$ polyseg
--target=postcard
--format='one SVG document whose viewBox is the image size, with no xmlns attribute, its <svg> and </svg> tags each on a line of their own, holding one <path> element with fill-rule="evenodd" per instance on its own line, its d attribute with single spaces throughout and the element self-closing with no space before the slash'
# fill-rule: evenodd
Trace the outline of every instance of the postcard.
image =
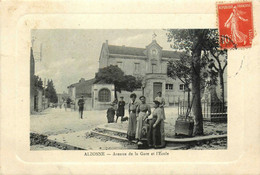
<svg viewBox="0 0 260 175">
<path fill-rule="evenodd" d="M 8 1 L 1 2 L 1 102 L 1 174 L 258 174 L 259 155 L 259 109 L 257 108 L 259 92 L 259 13 L 260 5 L 259 1 L 192 1 L 185 1 L 78 1 L 20 1 L 16 2 Z"/>
</svg>

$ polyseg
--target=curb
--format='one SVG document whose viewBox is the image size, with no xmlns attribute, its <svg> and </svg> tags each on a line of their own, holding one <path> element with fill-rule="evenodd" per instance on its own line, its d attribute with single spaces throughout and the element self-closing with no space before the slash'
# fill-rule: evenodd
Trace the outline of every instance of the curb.
<svg viewBox="0 0 260 175">
<path fill-rule="evenodd" d="M 205 136 L 201 136 L 189 138 L 170 138 L 166 137 L 165 140 L 166 142 L 173 143 L 184 143 L 197 142 L 210 140 L 217 139 L 227 138 L 227 134 L 223 134 L 225 135 L 215 135 Z M 106 127 L 103 125 L 99 126 L 97 128 L 110 131 L 114 132 L 118 132 L 123 134 L 127 134 L 128 133 L 124 130 L 112 128 Z"/>
</svg>

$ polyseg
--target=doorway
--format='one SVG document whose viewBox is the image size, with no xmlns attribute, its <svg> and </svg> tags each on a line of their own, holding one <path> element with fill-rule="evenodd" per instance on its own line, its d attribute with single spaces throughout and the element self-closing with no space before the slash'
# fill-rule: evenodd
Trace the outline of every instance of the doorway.
<svg viewBox="0 0 260 175">
<path fill-rule="evenodd" d="M 157 93 L 160 92 L 162 92 L 162 83 L 158 82 L 154 82 L 156 83 L 153 83 L 153 100 L 157 97 Z"/>
</svg>

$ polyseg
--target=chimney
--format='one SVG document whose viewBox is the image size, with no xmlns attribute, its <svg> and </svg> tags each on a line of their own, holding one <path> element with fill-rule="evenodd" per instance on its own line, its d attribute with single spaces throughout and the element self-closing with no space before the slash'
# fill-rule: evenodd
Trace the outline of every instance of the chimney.
<svg viewBox="0 0 260 175">
<path fill-rule="evenodd" d="M 106 45 L 108 45 L 108 40 L 106 40 Z"/>
<path fill-rule="evenodd" d="M 83 79 L 82 77 L 79 81 L 80 83 L 85 81 L 84 77 Z"/>
<path fill-rule="evenodd" d="M 125 47 L 125 45 L 121 45 L 124 47 Z"/>
</svg>

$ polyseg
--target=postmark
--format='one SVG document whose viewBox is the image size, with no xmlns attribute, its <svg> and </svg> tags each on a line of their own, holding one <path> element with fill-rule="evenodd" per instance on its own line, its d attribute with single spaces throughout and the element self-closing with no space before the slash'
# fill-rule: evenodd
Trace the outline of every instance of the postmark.
<svg viewBox="0 0 260 175">
<path fill-rule="evenodd" d="M 234 3 L 221 3 L 217 4 L 217 8 L 219 36 L 219 40 L 220 46 L 223 49 L 240 48 L 248 48 L 252 46 L 252 41 L 254 36 L 253 19 L 252 6 L 252 2 L 238 2 Z"/>
</svg>

